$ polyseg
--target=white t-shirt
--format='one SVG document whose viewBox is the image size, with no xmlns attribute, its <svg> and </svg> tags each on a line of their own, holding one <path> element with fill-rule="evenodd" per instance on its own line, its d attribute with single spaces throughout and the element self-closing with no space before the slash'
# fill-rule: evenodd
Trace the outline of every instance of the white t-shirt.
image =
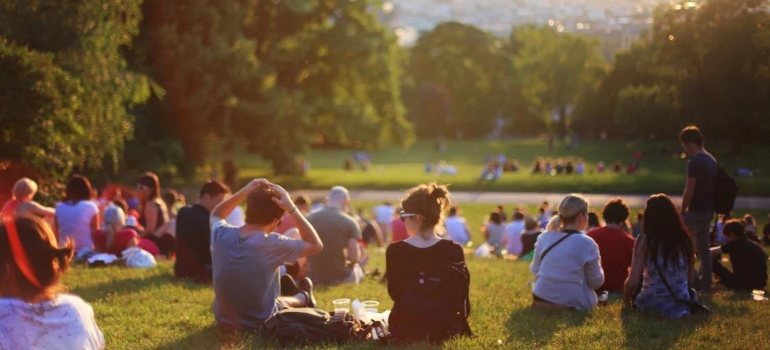
<svg viewBox="0 0 770 350">
<path fill-rule="evenodd" d="M 445 219 L 445 225 L 447 237 L 458 244 L 465 245 L 470 240 L 469 234 L 466 229 L 466 221 L 463 217 L 457 216 L 452 216 Z"/>
<path fill-rule="evenodd" d="M 234 210 L 231 213 L 225 220 L 227 223 L 231 225 L 236 227 L 240 227 L 245 225 L 245 215 L 243 210 L 240 206 L 236 206 Z"/>
<path fill-rule="evenodd" d="M 521 238 L 521 234 L 524 230 L 524 221 L 513 221 L 506 227 L 504 232 L 506 240 L 507 240 L 506 247 L 508 254 L 515 255 L 520 255 L 523 249 Z"/>
<path fill-rule="evenodd" d="M 91 224 L 93 217 L 99 213 L 99 209 L 93 201 L 82 200 L 73 205 L 69 202 L 59 202 L 55 208 L 55 214 L 59 229 L 59 245 L 63 245 L 69 237 L 74 241 L 76 252 L 93 249 L 93 243 L 91 235 Z"/>
<path fill-rule="evenodd" d="M 375 215 L 375 221 L 380 224 L 389 224 L 391 221 L 395 213 L 395 208 L 392 206 L 383 204 L 373 207 L 373 211 Z"/>
<path fill-rule="evenodd" d="M 33 304 L 18 299 L 8 298 L 0 298 L 0 349 L 42 349 L 51 350 L 60 349 L 64 350 L 75 349 L 105 349 L 105 343 L 103 335 L 96 324 L 92 307 L 80 298 L 74 295 L 62 294 L 52 300 Z"/>
</svg>

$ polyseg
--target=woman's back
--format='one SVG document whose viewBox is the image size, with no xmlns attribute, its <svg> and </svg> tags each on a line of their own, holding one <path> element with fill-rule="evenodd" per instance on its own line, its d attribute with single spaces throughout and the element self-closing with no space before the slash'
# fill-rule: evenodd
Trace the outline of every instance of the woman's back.
<svg viewBox="0 0 770 350">
<path fill-rule="evenodd" d="M 679 318 L 689 314 L 689 308 L 688 304 L 676 301 L 671 294 L 663 281 L 664 277 L 666 282 L 679 300 L 689 300 L 688 275 L 688 269 L 687 264 L 684 258 L 680 257 L 677 264 L 670 262 L 665 267 L 663 258 L 659 256 L 657 265 L 662 273 L 662 277 L 658 272 L 656 265 L 651 259 L 646 259 L 644 268 L 642 288 L 641 291 L 634 301 L 636 308 L 640 310 L 648 310 L 660 313 L 663 316 L 671 318 Z"/>
<path fill-rule="evenodd" d="M 52 300 L 33 304 L 15 298 L 0 298 L 0 349 L 104 349 L 104 336 L 95 323 L 93 308 L 77 296 L 62 294 Z"/>
<path fill-rule="evenodd" d="M 461 244 L 465 244 L 469 239 L 468 234 L 466 231 L 466 222 L 464 218 L 460 216 L 451 216 L 445 219 L 445 225 L 447 237 L 453 241 Z"/>
<path fill-rule="evenodd" d="M 535 245 L 535 254 L 530 268 L 535 278 L 533 293 L 538 297 L 551 303 L 583 310 L 588 310 L 597 304 L 598 300 L 594 291 L 601 286 L 604 280 L 603 272 L 599 263 L 599 252 L 598 247 L 592 239 L 580 233 L 573 233 L 565 239 L 567 233 L 556 231 L 546 231 L 539 236 Z M 548 252 L 543 260 L 542 254 L 562 238 L 565 238 Z"/>
<path fill-rule="evenodd" d="M 59 244 L 63 245 L 69 238 L 73 239 L 75 244 L 75 251 L 79 252 L 85 249 L 93 249 L 93 244 L 91 234 L 92 221 L 99 211 L 97 207 L 93 202 L 86 200 L 82 200 L 75 203 L 69 202 L 61 202 L 56 205 L 56 218 L 59 230 Z"/>
<path fill-rule="evenodd" d="M 505 224 L 500 224 L 489 222 L 486 226 L 488 236 L 487 243 L 497 248 L 502 246 L 505 236 Z"/>
</svg>

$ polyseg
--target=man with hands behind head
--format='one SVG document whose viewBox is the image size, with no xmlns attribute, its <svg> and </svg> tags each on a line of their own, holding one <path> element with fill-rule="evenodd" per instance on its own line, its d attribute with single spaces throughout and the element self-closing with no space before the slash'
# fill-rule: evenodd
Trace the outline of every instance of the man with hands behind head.
<svg viewBox="0 0 770 350">
<path fill-rule="evenodd" d="M 264 179 L 256 179 L 215 207 L 211 214 L 213 283 L 215 295 L 213 310 L 217 324 L 245 329 L 261 329 L 266 319 L 283 309 L 295 307 L 315 307 L 315 302 L 312 292 L 312 282 L 308 279 L 300 280 L 300 286 L 290 295 L 280 296 L 279 267 L 285 263 L 319 253 L 323 250 L 323 245 L 317 233 L 293 203 L 291 197 L 283 188 Z M 283 214 L 291 214 L 302 240 L 294 240 L 273 232 L 280 224 Z M 228 224 L 224 220 L 244 199 L 247 203 L 245 225 L 237 228 Z"/>
</svg>

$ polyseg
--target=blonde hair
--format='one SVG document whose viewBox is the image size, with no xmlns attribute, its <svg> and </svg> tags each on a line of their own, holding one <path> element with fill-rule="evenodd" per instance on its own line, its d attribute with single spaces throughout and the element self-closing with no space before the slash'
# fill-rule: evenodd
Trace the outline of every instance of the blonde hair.
<svg viewBox="0 0 770 350">
<path fill-rule="evenodd" d="M 105 209 L 104 216 L 103 228 L 106 236 L 106 246 L 107 250 L 111 249 L 114 243 L 114 237 L 117 232 L 121 229 L 126 226 L 126 219 L 125 214 L 121 208 L 115 205 L 110 205 Z"/>
<path fill-rule="evenodd" d="M 546 228 L 549 231 L 557 231 L 561 230 L 564 224 L 573 223 L 578 216 L 583 213 L 587 213 L 589 209 L 589 203 L 585 198 L 577 194 L 570 194 L 562 200 L 558 208 L 559 214 L 551 219 Z"/>
<path fill-rule="evenodd" d="M 28 178 L 24 177 L 15 182 L 12 191 L 14 198 L 18 200 L 24 198 L 29 197 L 30 199 L 34 196 L 38 189 L 37 184 L 32 180 Z"/>
</svg>

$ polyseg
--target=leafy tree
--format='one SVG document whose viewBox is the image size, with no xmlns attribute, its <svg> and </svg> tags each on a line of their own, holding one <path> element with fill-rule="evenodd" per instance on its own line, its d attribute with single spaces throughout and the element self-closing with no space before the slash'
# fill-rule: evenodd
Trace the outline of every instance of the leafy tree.
<svg viewBox="0 0 770 350">
<path fill-rule="evenodd" d="M 410 52 L 408 73 L 413 82 L 412 115 L 421 134 L 427 136 L 455 136 L 455 131 L 463 131 L 465 136 L 472 137 L 484 136 L 491 131 L 497 117 L 514 108 L 506 108 L 506 101 L 513 100 L 506 89 L 505 81 L 513 76 L 512 66 L 503 53 L 501 41 L 473 26 L 454 22 L 447 22 L 438 25 L 435 29 L 422 35 Z"/>
<path fill-rule="evenodd" d="M 138 0 L 75 0 L 64 2 L 32 1 L 0 1 L 0 37 L 6 38 L 4 53 L 8 66 L 20 69 L 18 75 L 7 71 L 8 77 L 1 83 L 12 91 L 16 84 L 27 87 L 4 96 L 17 96 L 9 101 L 0 117 L 10 120 L 9 136 L 2 139 L 10 143 L 5 156 L 30 162 L 40 171 L 61 181 L 74 168 L 100 169 L 106 156 L 115 160 L 122 152 L 125 140 L 131 137 L 133 119 L 129 111 L 129 107 L 142 103 L 149 97 L 150 87 L 147 77 L 128 70 L 122 50 L 131 45 L 132 36 L 136 34 L 141 14 Z M 24 137 L 15 131 L 23 131 L 27 124 L 34 132 Z M 19 105 L 23 100 L 30 104 L 26 107 Z"/>
<path fill-rule="evenodd" d="M 524 26 L 514 28 L 508 42 L 508 51 L 512 53 L 519 82 L 532 113 L 546 119 L 546 123 L 551 124 L 553 113 L 558 121 L 555 131 L 563 135 L 570 132 L 571 112 L 586 95 L 597 88 L 606 65 L 597 50 L 599 43 L 597 39 L 577 34 L 565 33 L 558 33 L 549 27 Z"/>
</svg>

